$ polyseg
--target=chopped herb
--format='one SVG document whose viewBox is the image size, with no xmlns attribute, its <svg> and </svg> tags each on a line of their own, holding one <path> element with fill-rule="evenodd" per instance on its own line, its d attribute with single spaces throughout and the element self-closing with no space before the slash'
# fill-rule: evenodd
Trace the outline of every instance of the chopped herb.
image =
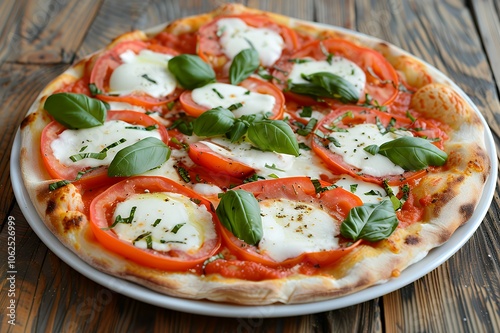
<svg viewBox="0 0 500 333">
<path fill-rule="evenodd" d="M 187 223 L 178 223 L 180 224 L 176 224 L 171 231 L 172 233 L 177 234 L 177 233 L 181 227 L 185 225 Z"/>
<path fill-rule="evenodd" d="M 177 138 L 173 137 L 170 140 L 171 142 L 180 146 L 184 149 L 187 150 L 189 147 L 189 145 L 185 143 L 179 141 Z"/>
<path fill-rule="evenodd" d="M 190 136 L 193 134 L 193 124 L 192 122 L 185 119 L 178 119 L 167 129 L 176 129 L 176 128 L 183 134 Z"/>
<path fill-rule="evenodd" d="M 308 118 L 312 116 L 312 111 L 313 111 L 311 106 L 304 106 L 302 110 L 299 114 L 302 117 L 306 117 Z"/>
<path fill-rule="evenodd" d="M 406 117 L 410 119 L 413 123 L 416 121 L 416 118 L 413 117 L 409 111 L 408 109 L 406 112 Z"/>
<path fill-rule="evenodd" d="M 135 243 L 140 241 L 144 239 L 145 243 L 146 241 L 147 247 L 148 249 L 152 249 L 152 239 L 151 232 L 147 232 L 138 236 L 133 242 L 134 246 L 135 244 Z"/>
<path fill-rule="evenodd" d="M 71 183 L 71 181 L 66 180 L 62 180 L 54 183 L 49 184 L 49 191 L 53 191 L 61 187 L 63 187 Z"/>
<path fill-rule="evenodd" d="M 78 181 L 81 177 L 87 173 L 88 173 L 94 170 L 99 168 L 99 165 L 98 167 L 94 167 L 84 170 L 82 170 L 78 172 L 76 177 L 74 181 Z"/>
<path fill-rule="evenodd" d="M 379 150 L 379 146 L 375 144 L 374 144 L 367 146 L 363 148 L 364 150 L 372 155 L 376 155 L 377 154 Z"/>
<path fill-rule="evenodd" d="M 168 241 L 164 240 L 160 240 L 160 243 L 164 244 L 169 243 L 185 244 L 187 243 L 183 241 L 178 241 L 172 240 Z"/>
<path fill-rule="evenodd" d="M 159 218 L 155 220 L 155 222 L 151 225 L 154 227 L 156 227 L 161 221 L 161 219 Z"/>
<path fill-rule="evenodd" d="M 201 202 L 201 200 L 196 198 L 190 198 L 190 202 L 191 201 L 196 204 L 199 205 Z M 200 178 L 199 180 L 199 175 L 196 175 L 196 179 L 199 183 Z"/>
<path fill-rule="evenodd" d="M 241 103 L 236 103 L 231 105 L 227 108 L 229 111 L 233 111 L 237 109 L 242 107 L 244 105 Z"/>
<path fill-rule="evenodd" d="M 157 81 L 156 81 L 148 76 L 147 74 L 143 74 L 142 76 L 141 74 L 141 77 L 154 84 L 158 84 Z"/>
<path fill-rule="evenodd" d="M 404 184 L 402 188 L 402 190 L 403 194 L 401 199 L 400 199 L 402 203 L 403 203 L 408 200 L 410 192 L 410 186 L 408 184 Z"/>
<path fill-rule="evenodd" d="M 128 126 L 124 128 L 127 129 L 132 129 L 139 130 L 150 131 L 154 130 L 158 128 L 156 124 L 145 127 L 137 126 Z"/>
<path fill-rule="evenodd" d="M 249 90 L 248 90 L 243 94 L 248 95 L 250 95 L 251 91 Z"/>
<path fill-rule="evenodd" d="M 81 152 L 85 151 L 85 149 L 89 146 L 84 146 L 78 151 Z"/>
<path fill-rule="evenodd" d="M 351 184 L 350 187 L 350 191 L 351 193 L 355 193 L 357 189 L 358 185 L 359 184 Z"/>
<path fill-rule="evenodd" d="M 285 170 L 277 168 L 277 166 L 273 163 L 272 165 L 268 165 L 266 162 L 265 166 L 266 168 L 279 171 L 284 172 L 285 172 Z"/>
<path fill-rule="evenodd" d="M 308 122 L 306 126 L 297 130 L 296 133 L 302 136 L 306 136 L 309 135 L 316 125 L 318 120 L 315 118 L 311 118 Z"/>
<path fill-rule="evenodd" d="M 215 261 L 216 260 L 220 259 L 224 259 L 224 255 L 221 253 L 219 253 L 205 260 L 202 265 L 202 271 L 205 272 L 205 267 L 210 263 Z"/>
<path fill-rule="evenodd" d="M 217 89 L 213 88 L 212 87 L 212 91 L 213 91 L 217 94 L 220 99 L 224 99 L 224 97 Z"/>
<path fill-rule="evenodd" d="M 273 173 L 271 174 L 269 174 L 268 177 L 276 179 L 277 179 L 281 178 L 277 175 Z"/>
<path fill-rule="evenodd" d="M 288 62 L 291 62 L 297 64 L 301 64 L 306 63 L 312 61 L 308 59 L 292 58 L 294 59 L 288 59 Z"/>
<path fill-rule="evenodd" d="M 365 192 L 364 195 L 374 196 L 378 196 L 382 197 L 383 196 L 381 192 L 380 191 L 370 190 L 369 192 Z"/>
<path fill-rule="evenodd" d="M 311 179 L 311 181 L 315 189 L 316 194 L 320 193 L 337 188 L 337 186 L 333 184 L 328 186 L 323 187 L 321 184 L 320 180 L 316 179 Z"/>
<path fill-rule="evenodd" d="M 97 87 L 94 83 L 91 83 L 87 86 L 89 86 L 89 89 L 92 96 L 98 95 L 99 94 L 103 94 L 103 91 Z"/>
<path fill-rule="evenodd" d="M 170 101 L 172 102 L 168 102 L 167 105 L 168 110 L 172 110 L 175 105 L 176 102 L 174 101 Z"/>
<path fill-rule="evenodd" d="M 189 183 L 191 181 L 189 173 L 185 168 L 178 166 L 177 168 L 177 172 L 184 182 Z"/>
<path fill-rule="evenodd" d="M 129 216 L 130 217 L 124 218 L 122 218 L 121 215 L 118 215 L 112 225 L 108 228 L 103 228 L 103 230 L 107 230 L 111 229 L 117 225 L 118 223 L 131 224 L 133 220 L 137 207 L 135 206 L 134 205 L 131 209 Z"/>
<path fill-rule="evenodd" d="M 402 205 L 401 201 L 395 196 L 393 191 L 392 190 L 392 189 L 388 183 L 388 181 L 384 179 L 383 181 L 383 185 L 385 192 L 386 190 L 387 195 L 392 203 L 395 211 L 401 209 Z"/>
<path fill-rule="evenodd" d="M 299 148 L 305 150 L 311 150 L 311 148 L 304 143 L 300 142 L 299 144 Z"/>
<path fill-rule="evenodd" d="M 253 175 L 243 180 L 243 183 L 248 183 L 256 181 L 263 179 L 265 179 L 265 178 L 256 174 L 253 174 Z"/>
</svg>

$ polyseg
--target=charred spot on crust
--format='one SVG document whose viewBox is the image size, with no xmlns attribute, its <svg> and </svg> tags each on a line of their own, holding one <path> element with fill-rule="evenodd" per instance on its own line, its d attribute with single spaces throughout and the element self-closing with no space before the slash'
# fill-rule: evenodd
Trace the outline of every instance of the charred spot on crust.
<svg viewBox="0 0 500 333">
<path fill-rule="evenodd" d="M 420 243 L 420 238 L 418 236 L 412 235 L 408 235 L 405 239 L 405 244 L 410 245 L 416 245 Z"/>
<path fill-rule="evenodd" d="M 461 215 L 463 218 L 463 223 L 464 223 L 470 219 L 474 211 L 475 206 L 472 204 L 463 204 L 459 209 L 459 211 Z"/>
<path fill-rule="evenodd" d="M 45 215 L 50 215 L 55 209 L 56 208 L 56 204 L 54 200 L 50 199 L 47 203 L 47 207 L 45 213 L 47 214 Z"/>
<path fill-rule="evenodd" d="M 63 221 L 62 222 L 64 229 L 64 231 L 68 231 L 75 228 L 76 229 L 80 226 L 83 219 L 81 214 L 76 216 L 68 217 L 64 217 Z"/>
<path fill-rule="evenodd" d="M 23 129 L 27 126 L 34 122 L 36 118 L 36 113 L 32 113 L 28 115 L 22 120 L 22 121 L 20 126 L 22 130 Z"/>
</svg>

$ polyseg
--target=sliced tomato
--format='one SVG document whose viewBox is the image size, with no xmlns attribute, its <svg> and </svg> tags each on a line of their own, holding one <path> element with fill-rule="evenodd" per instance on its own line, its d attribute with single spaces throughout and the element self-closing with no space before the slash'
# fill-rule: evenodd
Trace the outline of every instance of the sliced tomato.
<svg viewBox="0 0 500 333">
<path fill-rule="evenodd" d="M 362 201 L 358 197 L 351 193 L 340 188 L 336 188 L 322 192 L 318 194 L 310 178 L 306 177 L 291 177 L 278 179 L 266 180 L 249 183 L 236 187 L 236 189 L 242 189 L 247 191 L 253 193 L 257 200 L 272 199 L 288 199 L 294 201 L 301 202 L 320 207 L 326 212 L 335 218 L 339 225 L 345 219 L 351 208 L 362 205 Z M 265 254 L 261 254 L 256 246 L 250 245 L 239 239 L 224 227 L 221 227 L 222 236 L 227 247 L 240 259 L 254 262 L 271 267 L 291 267 L 301 263 L 307 262 L 315 265 L 326 266 L 331 264 L 343 256 L 347 254 L 360 244 L 359 241 L 353 244 L 348 244 L 347 240 L 340 242 L 344 245 L 338 249 L 318 252 L 303 253 L 296 257 L 287 259 L 281 262 L 277 262 Z M 332 184 L 320 180 L 320 184 L 325 187 Z"/>
<path fill-rule="evenodd" d="M 101 245 L 116 253 L 141 265 L 163 270 L 178 271 L 186 270 L 202 263 L 217 252 L 221 244 L 221 240 L 217 226 L 219 222 L 211 206 L 210 202 L 195 192 L 167 178 L 159 177 L 138 176 L 129 178 L 114 185 L 96 197 L 92 202 L 90 208 L 90 223 L 92 231 Z M 141 249 L 135 246 L 130 242 L 120 239 L 114 231 L 108 228 L 114 223 L 112 217 L 117 204 L 124 201 L 132 194 L 167 192 L 180 194 L 189 198 L 194 202 L 205 207 L 212 216 L 212 222 L 217 233 L 216 239 L 207 239 L 196 253 L 188 253 L 178 250 L 171 250 L 167 252 L 162 252 L 149 249 Z"/>
<path fill-rule="evenodd" d="M 357 65 L 365 72 L 366 80 L 365 93 L 369 94 L 373 100 L 375 100 L 381 105 L 388 105 L 395 99 L 398 93 L 398 87 L 399 79 L 397 73 L 391 64 L 379 53 L 372 49 L 360 46 L 343 39 L 331 38 L 324 40 L 311 42 L 287 58 L 283 57 L 276 65 L 276 69 L 272 75 L 276 78 L 274 81 L 277 86 L 282 89 L 286 89 L 287 75 L 285 74 L 292 71 L 294 64 L 290 59 L 294 59 L 311 58 L 317 60 L 324 60 L 328 57 L 325 53 L 343 57 L 353 62 Z M 308 96 L 287 92 L 286 95 L 304 105 L 318 104 L 316 100 Z M 326 98 L 325 101 L 333 107 L 338 107 L 343 105 L 339 101 Z M 360 103 L 365 100 L 365 96 L 360 96 Z"/>
<path fill-rule="evenodd" d="M 138 53 L 142 50 L 149 49 L 154 52 L 168 54 L 174 56 L 179 54 L 177 51 L 158 44 L 152 44 L 141 41 L 126 41 L 116 45 L 116 46 L 101 55 L 93 62 L 89 81 L 104 93 L 96 95 L 97 98 L 106 101 L 123 102 L 148 108 L 162 105 L 178 98 L 182 91 L 182 88 L 176 88 L 170 95 L 160 98 L 154 97 L 142 92 L 135 92 L 131 94 L 120 96 L 109 95 L 105 93 L 109 91 L 109 80 L 114 70 L 123 63 L 120 58 L 121 53 L 129 50 Z"/>
<path fill-rule="evenodd" d="M 251 167 L 243 163 L 225 157 L 218 154 L 213 151 L 206 145 L 201 142 L 197 142 L 189 145 L 188 155 L 197 164 L 215 172 L 226 174 L 230 176 L 242 179 L 246 178 L 255 173 L 255 170 Z"/>
<path fill-rule="evenodd" d="M 363 173 L 357 168 L 345 163 L 342 156 L 331 151 L 328 147 L 329 142 L 327 138 L 332 131 L 329 129 L 333 124 L 336 128 L 345 129 L 360 124 L 370 123 L 375 124 L 378 120 L 382 126 L 388 127 L 392 120 L 394 128 L 404 128 L 410 131 L 416 136 L 425 136 L 429 138 L 440 139 L 434 143 L 438 148 L 442 148 L 442 143 L 447 137 L 444 131 L 441 131 L 435 120 L 425 119 L 418 119 L 413 122 L 410 118 L 397 116 L 366 107 L 351 106 L 345 106 L 337 109 L 324 118 L 318 123 L 317 128 L 323 133 L 326 138 L 321 138 L 315 135 L 312 141 L 312 147 L 315 153 L 322 158 L 325 163 L 329 166 L 331 170 L 339 174 L 348 174 L 356 178 L 373 183 L 382 184 L 384 180 L 388 181 L 390 185 L 398 185 L 409 181 L 409 180 L 421 178 L 427 173 L 427 170 L 413 171 L 408 171 L 402 174 L 378 177 Z"/>
<path fill-rule="evenodd" d="M 205 274 L 219 274 L 228 278 L 236 278 L 251 281 L 260 281 L 270 279 L 277 279 L 285 277 L 292 274 L 289 270 L 272 268 L 259 263 L 250 261 L 230 260 L 219 259 L 205 265 Z"/>
<path fill-rule="evenodd" d="M 253 78 L 247 78 L 238 85 L 250 91 L 257 93 L 274 96 L 275 102 L 273 109 L 269 110 L 272 114 L 268 117 L 271 119 L 281 119 L 283 116 L 285 99 L 283 93 L 272 84 L 268 82 Z M 186 90 L 180 95 L 180 102 L 184 110 L 190 115 L 194 117 L 198 117 L 204 112 L 211 108 L 199 104 L 194 101 L 192 97 L 192 91 Z"/>
<path fill-rule="evenodd" d="M 282 54 L 288 54 L 299 48 L 299 40 L 294 30 L 283 25 L 277 23 L 265 16 L 261 15 L 243 14 L 245 15 L 222 16 L 201 27 L 200 28 L 198 34 L 198 55 L 212 66 L 219 75 L 220 76 L 227 76 L 227 73 L 223 73 L 222 69 L 229 61 L 228 57 L 224 54 L 219 42 L 218 29 L 218 21 L 227 18 L 238 18 L 244 21 L 249 26 L 256 28 L 266 28 L 274 31 L 280 34 L 285 43 Z"/>
<path fill-rule="evenodd" d="M 77 166 L 62 164 L 54 155 L 51 145 L 54 140 L 67 128 L 55 121 L 51 121 L 43 130 L 41 138 L 41 150 L 43 159 L 46 169 L 54 179 L 63 179 L 72 181 L 76 179 L 79 172 L 86 171 Z M 150 126 L 156 125 L 164 143 L 168 143 L 168 133 L 165 127 L 152 118 L 144 114 L 133 111 L 107 111 L 107 121 L 114 120 L 121 120 L 134 125 Z M 78 180 L 74 183 L 89 188 L 117 182 L 122 178 L 107 177 L 107 166 L 103 166 L 86 173 Z"/>
<path fill-rule="evenodd" d="M 161 45 L 177 51 L 181 54 L 187 53 L 190 54 L 195 54 L 197 46 L 197 33 L 183 33 L 179 35 L 175 35 L 170 33 L 165 32 L 161 32 L 149 41 L 152 43 L 157 43 Z"/>
</svg>

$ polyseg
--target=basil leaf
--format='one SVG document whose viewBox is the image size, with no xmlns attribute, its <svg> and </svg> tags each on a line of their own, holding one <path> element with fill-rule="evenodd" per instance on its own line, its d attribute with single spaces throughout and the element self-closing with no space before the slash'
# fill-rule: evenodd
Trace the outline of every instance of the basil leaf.
<svg viewBox="0 0 500 333">
<path fill-rule="evenodd" d="M 427 140 L 421 138 L 408 136 L 404 136 L 402 137 L 382 144 L 379 148 L 378 153 L 390 159 L 395 164 L 406 170 L 412 170 L 412 171 L 425 169 L 429 166 L 441 166 L 446 162 L 448 155 L 443 151 L 432 144 Z"/>
<path fill-rule="evenodd" d="M 165 162 L 170 156 L 170 148 L 157 138 L 149 137 L 120 150 L 116 155 L 110 164 L 108 170 L 108 176 L 113 177 L 120 177 L 136 175 L 143 173 L 159 166 Z"/>
<path fill-rule="evenodd" d="M 242 120 L 238 119 L 234 122 L 234 124 L 226 134 L 226 137 L 233 143 L 239 140 L 245 135 L 247 131 L 249 126 L 249 122 L 245 121 L 240 121 Z"/>
<path fill-rule="evenodd" d="M 88 128 L 99 126 L 105 123 L 107 111 L 106 104 L 97 99 L 91 98 L 83 94 L 69 93 L 56 93 L 48 97 L 45 102 L 44 105 L 45 110 L 58 122 L 66 127 L 71 129 Z"/>
<path fill-rule="evenodd" d="M 271 151 L 298 156 L 300 156 L 298 142 L 291 128 L 284 121 L 278 120 L 263 120 L 256 122 L 250 124 L 247 134 L 249 139 L 260 149 L 266 151 Z"/>
<path fill-rule="evenodd" d="M 168 62 L 168 69 L 175 77 L 181 86 L 190 90 L 201 87 L 207 84 L 215 81 L 215 73 L 212 68 L 199 57 L 195 55 L 183 54 L 172 58 Z"/>
<path fill-rule="evenodd" d="M 227 133 L 231 128 L 235 122 L 235 118 L 234 114 L 230 111 L 222 107 L 218 107 L 207 111 L 201 114 L 193 123 L 193 130 L 196 135 L 201 136 L 212 136 L 221 135 Z"/>
<path fill-rule="evenodd" d="M 220 221 L 226 229 L 233 233 L 233 235 L 251 245 L 256 245 L 261 239 L 263 234 L 262 225 L 262 221 L 260 213 L 260 207 L 257 200 L 253 194 L 243 190 L 239 189 L 237 190 L 229 190 L 221 196 L 221 199 L 217 208 L 216 213 Z"/>
<path fill-rule="evenodd" d="M 247 78 L 258 68 L 260 64 L 259 55 L 257 51 L 252 48 L 241 50 L 234 58 L 231 65 L 229 70 L 230 80 L 231 84 L 237 85 L 241 82 Z"/>
<path fill-rule="evenodd" d="M 344 103 L 358 102 L 359 97 L 353 84 L 342 77 L 328 72 L 318 72 L 307 75 L 302 74 L 302 78 L 310 82 L 306 83 L 298 83 L 300 84 L 289 83 L 289 89 L 291 92 L 318 97 L 327 97 L 337 99 Z"/>
<path fill-rule="evenodd" d="M 354 240 L 363 239 L 373 242 L 386 239 L 394 232 L 398 224 L 398 220 L 392 204 L 390 200 L 384 200 L 377 204 L 365 204 L 361 206 L 355 207 L 350 210 L 348 215 L 341 225 L 340 230 L 342 236 Z"/>
</svg>

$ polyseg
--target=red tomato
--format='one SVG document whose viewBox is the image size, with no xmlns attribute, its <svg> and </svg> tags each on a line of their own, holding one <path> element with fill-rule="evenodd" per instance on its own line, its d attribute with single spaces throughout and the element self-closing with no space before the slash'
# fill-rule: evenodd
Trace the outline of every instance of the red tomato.
<svg viewBox="0 0 500 333">
<path fill-rule="evenodd" d="M 302 202 L 320 207 L 335 218 L 340 223 L 345 219 L 351 208 L 362 205 L 362 201 L 358 197 L 351 193 L 340 188 L 336 188 L 317 194 L 314 186 L 309 177 L 293 177 L 289 178 L 284 178 L 260 181 L 244 184 L 234 189 L 242 189 L 253 193 L 258 200 L 271 199 L 280 199 L 285 198 L 293 201 Z M 258 263 L 271 267 L 290 267 L 304 262 L 308 262 L 317 265 L 325 266 L 331 264 L 348 253 L 360 244 L 359 241 L 351 245 L 334 250 L 317 252 L 303 253 L 296 257 L 287 259 L 281 262 L 277 262 L 265 255 L 259 253 L 257 247 L 248 244 L 234 236 L 230 231 L 221 226 L 222 236 L 227 247 L 241 259 Z M 321 181 L 322 186 L 327 186 L 332 184 Z"/>
<path fill-rule="evenodd" d="M 50 144 L 67 128 L 55 121 L 51 121 L 43 130 L 41 138 L 41 148 L 43 160 L 47 170 L 51 176 L 56 179 L 74 180 L 80 171 L 84 171 L 81 167 L 70 165 L 63 165 L 54 155 Z M 138 125 L 147 126 L 156 125 L 164 143 L 168 143 L 168 133 L 164 127 L 151 117 L 141 113 L 133 111 L 108 111 L 107 116 L 107 121 L 114 120 L 121 120 L 129 123 L 133 125 Z M 103 185 L 109 183 L 114 183 L 122 178 L 107 177 L 107 166 L 103 166 L 86 173 L 75 183 L 90 188 Z"/>
<path fill-rule="evenodd" d="M 439 148 L 447 137 L 444 131 L 440 130 L 433 120 L 425 119 L 418 119 L 414 123 L 408 118 L 393 115 L 373 109 L 363 107 L 349 106 L 345 106 L 337 109 L 324 118 L 318 123 L 317 128 L 324 133 L 326 137 L 334 131 L 328 129 L 333 124 L 339 128 L 348 128 L 359 124 L 370 123 L 376 123 L 377 118 L 385 128 L 394 118 L 394 128 L 405 128 L 409 130 L 416 136 L 428 135 L 428 138 L 437 138 L 442 139 L 434 144 Z M 361 173 L 360 169 L 352 166 L 344 162 L 342 156 L 335 153 L 325 147 L 329 143 L 327 139 L 323 139 L 315 135 L 312 141 L 312 147 L 316 154 L 321 157 L 331 170 L 339 174 L 348 174 L 356 178 L 373 183 L 382 184 L 383 180 L 388 180 L 390 185 L 398 185 L 424 176 L 427 172 L 426 170 L 414 171 L 408 171 L 400 175 L 390 175 L 382 177 L 377 177 L 370 175 Z M 349 112 L 352 116 L 341 117 Z"/>
<path fill-rule="evenodd" d="M 216 215 L 212 210 L 210 202 L 193 191 L 167 178 L 159 177 L 138 176 L 129 178 L 114 185 L 96 197 L 92 202 L 90 208 L 90 223 L 92 231 L 101 245 L 116 253 L 134 261 L 141 265 L 163 270 L 180 271 L 191 268 L 203 262 L 217 252 L 221 243 L 220 237 L 217 226 L 218 222 Z M 146 193 L 165 192 L 177 193 L 189 197 L 199 205 L 203 205 L 212 216 L 212 221 L 217 232 L 217 239 L 206 241 L 196 253 L 192 254 L 177 250 L 172 250 L 168 252 L 163 252 L 135 247 L 131 242 L 119 239 L 113 230 L 108 229 L 113 222 L 112 217 L 117 203 L 125 201 L 130 194 L 135 193 Z"/>
<path fill-rule="evenodd" d="M 281 91 L 275 87 L 275 86 L 268 82 L 253 78 L 247 78 L 238 85 L 253 92 L 270 95 L 275 98 L 275 104 L 273 110 L 270 110 L 273 114 L 268 118 L 273 119 L 281 119 L 284 112 L 283 106 L 284 106 L 285 99 Z M 196 103 L 192 97 L 192 91 L 186 90 L 180 95 L 180 101 L 184 110 L 190 115 L 196 117 L 200 116 L 204 112 L 210 109 L 210 108 Z"/>
<path fill-rule="evenodd" d="M 200 142 L 197 142 L 189 145 L 188 155 L 197 164 L 215 172 L 226 174 L 230 176 L 243 179 L 248 177 L 256 171 L 253 168 L 243 163 L 225 157 L 218 154 L 213 151 L 206 145 Z"/>
<path fill-rule="evenodd" d="M 96 97 L 105 101 L 110 101 L 123 102 L 144 107 L 149 108 L 165 104 L 178 98 L 183 89 L 177 88 L 170 95 L 160 98 L 153 97 L 141 92 L 135 92 L 129 95 L 117 96 L 106 95 L 106 92 L 109 91 L 109 81 L 112 73 L 116 68 L 122 64 L 120 56 L 123 52 L 130 50 L 137 54 L 144 49 L 149 49 L 154 52 L 168 54 L 174 56 L 179 53 L 174 50 L 158 44 L 151 44 L 141 41 L 125 41 L 100 55 L 93 63 L 90 75 L 90 83 L 95 84 L 97 88 L 105 93 L 96 95 Z"/>
<path fill-rule="evenodd" d="M 192 54 L 196 54 L 197 37 L 197 33 L 184 33 L 179 35 L 175 35 L 170 33 L 164 32 L 160 32 L 150 41 L 153 43 L 157 43 L 161 45 L 177 51 L 181 54 L 185 53 Z"/>
<path fill-rule="evenodd" d="M 297 49 L 299 45 L 298 37 L 292 29 L 274 22 L 265 16 L 248 14 L 244 15 L 224 16 L 218 18 L 203 26 L 199 29 L 198 36 L 198 55 L 207 62 L 212 65 L 215 71 L 222 75 L 221 71 L 224 66 L 229 60 L 225 54 L 224 54 L 219 42 L 217 22 L 221 19 L 228 18 L 238 18 L 242 20 L 248 25 L 255 28 L 266 28 L 275 31 L 281 35 L 285 43 L 284 54 L 290 53 Z"/>
<path fill-rule="evenodd" d="M 367 93 L 381 105 L 386 105 L 391 103 L 396 97 L 398 93 L 398 77 L 397 73 L 390 63 L 379 53 L 371 49 L 357 45 L 346 40 L 331 38 L 321 41 L 315 41 L 307 45 L 287 58 L 282 58 L 276 65 L 276 69 L 273 74 L 276 84 L 283 89 L 287 80 L 286 73 L 292 70 L 294 63 L 289 61 L 291 59 L 299 59 L 308 57 L 318 60 L 325 60 L 326 56 L 323 50 L 326 50 L 330 54 L 343 57 L 357 64 L 366 73 L 366 80 L 365 93 Z M 309 105 L 318 103 L 314 99 L 307 96 L 286 92 L 287 96 L 296 100 L 302 104 Z M 326 102 L 334 107 L 338 107 L 342 105 L 339 101 L 332 99 L 325 99 Z M 361 95 L 360 102 L 364 101 L 365 97 Z"/>
<path fill-rule="evenodd" d="M 291 272 L 287 270 L 271 268 L 259 263 L 250 261 L 229 260 L 219 259 L 205 265 L 205 274 L 219 274 L 225 277 L 242 279 L 250 281 L 260 281 L 268 279 L 276 279 L 285 277 L 291 274 Z"/>
</svg>

